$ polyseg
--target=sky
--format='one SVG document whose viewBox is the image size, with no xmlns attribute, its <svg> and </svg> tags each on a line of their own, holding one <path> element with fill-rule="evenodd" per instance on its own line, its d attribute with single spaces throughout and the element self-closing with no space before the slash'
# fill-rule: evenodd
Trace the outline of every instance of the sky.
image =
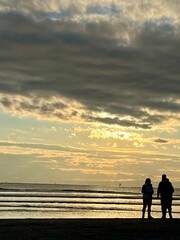
<svg viewBox="0 0 180 240">
<path fill-rule="evenodd" d="M 118 186 L 141 186 L 146 178 L 150 177 L 155 188 L 161 179 L 161 175 L 165 173 L 175 187 L 180 187 L 180 67 L 180 7 L 179 0 L 66 0 L 0 0 L 0 142 L 0 182 L 17 182 L 75 184 L 92 184 Z"/>
</svg>

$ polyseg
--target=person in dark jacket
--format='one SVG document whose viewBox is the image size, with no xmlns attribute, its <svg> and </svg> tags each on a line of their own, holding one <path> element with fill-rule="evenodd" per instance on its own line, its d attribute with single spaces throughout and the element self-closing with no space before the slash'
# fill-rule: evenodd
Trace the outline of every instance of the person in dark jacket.
<svg viewBox="0 0 180 240">
<path fill-rule="evenodd" d="M 148 177 L 145 181 L 145 183 L 142 187 L 142 191 L 141 191 L 143 194 L 143 203 L 142 216 L 143 220 L 145 216 L 146 207 L 148 207 L 148 219 L 152 219 L 151 213 L 152 197 L 152 196 L 154 192 L 153 187 L 151 183 L 151 179 L 149 178 Z"/>
<path fill-rule="evenodd" d="M 172 219 L 172 197 L 174 190 L 174 189 L 171 183 L 164 173 L 162 176 L 162 181 L 159 183 L 157 193 L 157 195 L 158 199 L 160 195 L 161 199 L 161 203 L 162 217 L 162 218 L 166 219 L 166 213 L 168 209 L 169 217 L 170 218 Z"/>
</svg>

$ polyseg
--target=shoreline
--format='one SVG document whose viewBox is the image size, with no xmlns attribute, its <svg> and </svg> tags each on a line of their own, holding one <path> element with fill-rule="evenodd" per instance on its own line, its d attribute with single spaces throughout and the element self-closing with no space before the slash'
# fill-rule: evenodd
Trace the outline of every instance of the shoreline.
<svg viewBox="0 0 180 240">
<path fill-rule="evenodd" d="M 95 219 L 0 219 L 0 239 L 7 240 L 19 240 L 23 240 L 24 239 L 29 240 L 38 239 L 49 240 L 64 239 L 69 240 L 90 239 L 97 240 L 95 239 L 124 240 L 136 239 L 139 240 L 144 239 L 151 240 L 149 239 L 168 240 L 180 240 L 180 219 L 154 219 L 150 220 L 146 219 L 125 219 L 121 218 L 109 219 L 99 219 L 93 218 Z"/>
</svg>

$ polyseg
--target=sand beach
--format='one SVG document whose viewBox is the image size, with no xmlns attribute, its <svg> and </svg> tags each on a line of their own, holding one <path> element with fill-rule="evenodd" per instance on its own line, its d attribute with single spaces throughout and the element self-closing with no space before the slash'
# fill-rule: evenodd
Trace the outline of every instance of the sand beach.
<svg viewBox="0 0 180 240">
<path fill-rule="evenodd" d="M 143 239 L 150 240 L 150 239 L 155 240 L 180 240 L 180 219 L 167 220 L 155 219 L 151 220 L 145 219 L 144 220 L 140 219 L 0 219 L 0 239 L 7 240 L 35 240 L 39 239 L 46 240 L 60 240 L 64 239 L 69 240 L 92 239 L 96 240 L 97 239 L 122 240 L 135 239 L 139 240 Z"/>
</svg>

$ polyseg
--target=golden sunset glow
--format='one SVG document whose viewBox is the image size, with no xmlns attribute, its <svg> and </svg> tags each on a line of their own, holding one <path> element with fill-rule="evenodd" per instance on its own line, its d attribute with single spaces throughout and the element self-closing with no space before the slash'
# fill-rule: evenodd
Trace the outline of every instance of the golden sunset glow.
<svg viewBox="0 0 180 240">
<path fill-rule="evenodd" d="M 120 181 L 125 186 L 139 186 L 146 177 L 150 177 L 156 184 L 163 173 L 168 174 L 175 186 L 180 186 L 179 172 L 180 168 L 180 120 L 180 80 L 179 60 L 180 22 L 180 8 L 176 0 L 136 1 L 108 0 L 96 1 L 81 0 L 73 1 L 69 0 L 19 1 L 7 0 L 0 4 L 0 18 L 1 24 L 0 33 L 1 59 L 0 84 L 0 182 L 23 182 L 85 184 L 104 184 L 117 185 Z"/>
</svg>

